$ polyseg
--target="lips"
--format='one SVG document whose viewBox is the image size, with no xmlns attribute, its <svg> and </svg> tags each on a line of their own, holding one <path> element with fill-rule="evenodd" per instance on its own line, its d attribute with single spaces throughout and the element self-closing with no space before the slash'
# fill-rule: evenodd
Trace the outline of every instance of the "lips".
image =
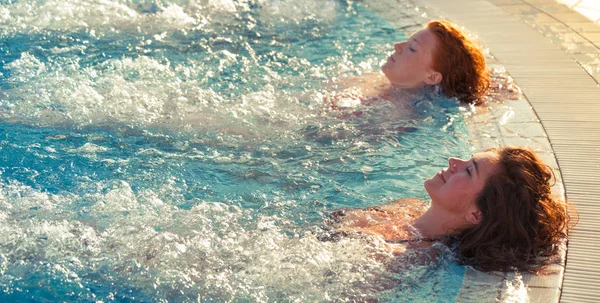
<svg viewBox="0 0 600 303">
<path fill-rule="evenodd" d="M 440 171 L 438 174 L 440 178 L 441 178 L 444 183 L 445 183 L 447 182 L 444 177 L 443 175 L 443 171 Z"/>
<path fill-rule="evenodd" d="M 389 56 L 389 58 L 392 62 L 396 62 L 394 58 L 392 57 L 394 56 Z"/>
</svg>

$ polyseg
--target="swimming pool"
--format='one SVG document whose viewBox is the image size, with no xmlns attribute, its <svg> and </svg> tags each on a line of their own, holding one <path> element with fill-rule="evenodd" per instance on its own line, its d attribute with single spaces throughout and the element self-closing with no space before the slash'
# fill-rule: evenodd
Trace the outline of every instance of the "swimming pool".
<svg viewBox="0 0 600 303">
<path fill-rule="evenodd" d="M 394 43 L 405 35 L 371 11 L 365 3 L 338 1 L 117 1 L 57 1 L 0 1 L 1 36 L 0 147 L 0 282 L 2 301 L 188 302 L 193 301 L 323 301 L 377 298 L 382 301 L 423 300 L 452 301 L 461 285 L 464 269 L 452 263 L 449 254 L 430 267 L 414 266 L 409 270 L 393 271 L 374 258 L 382 249 L 355 238 L 323 243 L 315 236 L 322 232 L 323 219 L 330 211 L 344 207 L 367 207 L 406 197 L 427 198 L 421 182 L 447 164 L 447 156 L 470 156 L 467 131 L 456 103 L 428 91 L 410 101 L 416 112 L 408 116 L 388 101 L 350 110 L 332 110 L 322 101 L 332 79 L 375 71 Z"/>
</svg>

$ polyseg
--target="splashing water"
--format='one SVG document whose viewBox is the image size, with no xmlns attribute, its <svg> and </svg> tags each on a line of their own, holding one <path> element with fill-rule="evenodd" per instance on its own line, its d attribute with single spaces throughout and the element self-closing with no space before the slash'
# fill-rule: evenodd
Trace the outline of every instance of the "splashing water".
<svg viewBox="0 0 600 303">
<path fill-rule="evenodd" d="M 421 182 L 445 165 L 447 156 L 467 156 L 466 132 L 455 102 L 436 95 L 414 96 L 415 115 L 403 115 L 389 102 L 360 108 L 360 113 L 331 110 L 321 99 L 332 79 L 376 71 L 395 41 L 405 37 L 361 3 L 341 1 L 285 1 L 70 0 L 0 0 L 0 50 L 3 56 L 0 72 L 0 285 L 2 301 L 143 302 L 243 301 L 346 301 L 376 298 L 383 301 L 408 301 L 416 296 L 437 300 L 453 299 L 464 271 L 452 263 L 450 254 L 431 267 L 415 265 L 397 273 L 378 260 L 386 253 L 375 243 L 353 238 L 327 243 L 316 240 L 325 215 L 341 207 L 367 207 L 406 197 L 426 198 Z"/>
</svg>

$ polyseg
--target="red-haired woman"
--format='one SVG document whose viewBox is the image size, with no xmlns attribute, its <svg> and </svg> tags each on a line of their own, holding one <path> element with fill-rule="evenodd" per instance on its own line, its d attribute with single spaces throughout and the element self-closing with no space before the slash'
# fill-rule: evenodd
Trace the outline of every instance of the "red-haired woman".
<svg viewBox="0 0 600 303">
<path fill-rule="evenodd" d="M 379 79 L 363 78 L 351 78 L 353 88 L 336 94 L 330 97 L 334 106 L 343 107 L 350 107 L 375 96 L 388 96 L 393 95 L 395 91 L 440 85 L 445 95 L 470 103 L 479 103 L 481 97 L 485 95 L 490 85 L 490 73 L 486 66 L 484 57 L 478 44 L 467 36 L 459 27 L 448 21 L 430 21 L 425 28 L 413 34 L 407 41 L 394 44 L 394 51 L 381 68 L 389 83 L 383 85 Z"/>
<path fill-rule="evenodd" d="M 476 154 L 469 160 L 450 158 L 447 167 L 425 181 L 424 186 L 431 199 L 429 206 L 424 209 L 425 203 L 415 203 L 416 199 L 395 201 L 391 204 L 365 210 L 339 211 L 334 213 L 337 234 L 368 234 L 383 238 L 395 253 L 401 253 L 407 246 L 392 243 L 408 243 L 412 246 L 425 247 L 436 241 L 444 242 L 457 251 L 460 261 L 485 271 L 503 271 L 512 270 L 535 271 L 555 253 L 559 243 L 565 238 L 570 219 L 567 204 L 551 195 L 552 172 L 529 148 L 507 147 Z"/>
</svg>

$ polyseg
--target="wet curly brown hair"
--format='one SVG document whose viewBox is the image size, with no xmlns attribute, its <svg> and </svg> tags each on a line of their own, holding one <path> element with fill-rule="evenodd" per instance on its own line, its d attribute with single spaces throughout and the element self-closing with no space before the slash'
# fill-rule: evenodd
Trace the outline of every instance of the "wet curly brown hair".
<svg viewBox="0 0 600 303">
<path fill-rule="evenodd" d="M 485 63 L 485 58 L 480 47 L 474 40 L 470 38 L 454 24 L 445 20 L 436 20 L 428 23 L 427 27 L 436 37 L 438 42 L 433 57 L 433 68 L 442 74 L 442 79 L 441 84 L 446 95 L 450 97 L 455 97 L 464 102 L 479 104 L 482 98 L 487 92 L 490 85 L 490 73 Z"/>
<path fill-rule="evenodd" d="M 549 261 L 549 257 L 556 254 L 559 245 L 566 237 L 571 220 L 569 213 L 576 213 L 566 202 L 554 197 L 551 192 L 551 187 L 554 176 L 552 169 L 543 163 L 535 153 L 528 148 L 514 147 L 488 150 L 497 152 L 499 172 L 488 179 L 484 188 L 475 202 L 482 214 L 481 222 L 474 227 L 464 230 L 452 239 L 450 246 L 455 248 L 462 262 L 484 271 L 505 271 L 516 270 L 534 272 Z"/>
</svg>

